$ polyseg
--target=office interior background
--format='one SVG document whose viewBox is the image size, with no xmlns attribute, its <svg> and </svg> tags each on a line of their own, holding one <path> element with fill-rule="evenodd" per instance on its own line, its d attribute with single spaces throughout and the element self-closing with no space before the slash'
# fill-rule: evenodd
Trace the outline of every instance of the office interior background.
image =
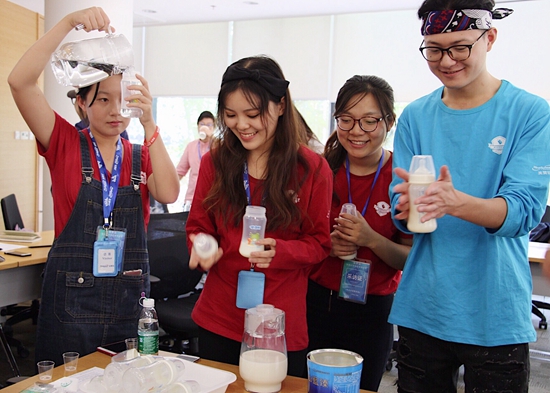
<svg viewBox="0 0 550 393">
<path fill-rule="evenodd" d="M 131 19 L 131 0 L 110 3 L 100 0 L 98 4 L 107 10 L 113 25 L 131 41 L 134 49 L 136 70 L 148 80 L 151 92 L 155 99 L 155 115 L 164 141 L 176 165 L 187 143 L 197 138 L 196 119 L 202 110 L 216 111 L 216 99 L 223 73 L 229 64 L 245 56 L 264 54 L 271 56 L 279 62 L 290 84 L 290 91 L 297 106 L 321 141 L 325 141 L 332 129 L 331 108 L 340 87 L 350 77 L 356 74 L 374 74 L 386 79 L 394 88 L 398 115 L 407 104 L 440 86 L 440 82 L 432 75 L 418 50 L 421 43 L 420 22 L 415 13 L 422 0 L 410 0 L 412 6 L 407 9 L 354 12 L 342 7 L 343 11 L 322 15 L 313 6 L 311 15 L 259 19 L 227 20 L 161 25 Z M 70 11 L 91 6 L 89 2 L 61 0 L 45 0 L 46 16 L 15 3 L 24 4 L 24 0 L 15 1 L 0 0 L 0 132 L 0 197 L 15 192 L 25 226 L 34 230 L 53 230 L 53 216 L 47 168 L 37 154 L 35 143 L 12 100 L 6 81 L 8 74 L 25 50 L 44 32 Z M 489 72 L 550 101 L 550 79 L 547 75 L 550 58 L 550 25 L 546 22 L 550 11 L 550 0 L 497 1 L 497 7 L 514 8 L 514 15 L 493 23 L 499 32 L 497 41 L 487 60 Z M 48 66 L 44 74 L 44 90 L 53 108 L 70 121 L 79 121 L 66 92 L 71 88 L 58 85 Z M 129 130 L 132 141 L 141 143 L 144 136 L 138 121 L 133 120 Z M 99 36 L 82 32 L 70 32 L 65 41 L 72 41 Z M 53 13 L 54 3 L 67 6 Z M 180 210 L 183 202 L 179 201 L 169 209 Z M 181 195 L 185 194 L 187 180 L 183 179 Z M 386 144 L 391 149 L 392 137 L 391 133 Z M 468 137 L 468 130 L 464 130 L 464 138 Z"/>
</svg>

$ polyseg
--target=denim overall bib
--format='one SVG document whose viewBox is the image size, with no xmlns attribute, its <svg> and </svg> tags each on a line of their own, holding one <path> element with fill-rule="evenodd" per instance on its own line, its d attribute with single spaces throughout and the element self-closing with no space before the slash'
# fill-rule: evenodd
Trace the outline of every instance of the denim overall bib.
<svg viewBox="0 0 550 393">
<path fill-rule="evenodd" d="M 93 277 L 93 246 L 96 239 L 97 227 L 103 225 L 102 183 L 92 177 L 93 170 L 86 136 L 80 131 L 83 181 L 74 207 L 66 227 L 55 241 L 49 254 L 44 273 L 42 294 L 37 327 L 36 360 L 54 360 L 57 366 L 62 364 L 62 352 L 77 351 L 82 356 L 94 352 L 98 346 L 120 341 L 137 335 L 138 320 L 141 309 L 139 301 L 142 292 L 149 293 L 149 266 L 141 196 L 139 185 L 141 177 L 141 145 L 133 145 L 132 156 L 132 174 L 130 186 L 119 187 L 113 214 L 113 228 L 127 228 L 123 271 L 142 269 L 142 275 L 124 275 L 120 273 L 114 277 Z"/>
</svg>

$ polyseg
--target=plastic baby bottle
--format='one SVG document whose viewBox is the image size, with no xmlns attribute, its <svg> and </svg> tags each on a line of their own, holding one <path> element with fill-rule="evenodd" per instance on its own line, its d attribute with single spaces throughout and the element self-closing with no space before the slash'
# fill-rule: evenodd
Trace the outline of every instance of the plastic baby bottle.
<svg viewBox="0 0 550 393">
<path fill-rule="evenodd" d="M 198 233 L 194 239 L 193 244 L 193 248 L 198 256 L 204 259 L 209 258 L 214 255 L 215 255 L 218 249 L 218 244 L 215 238 L 208 234 L 202 233 Z"/>
<path fill-rule="evenodd" d="M 434 231 L 437 227 L 437 223 L 435 219 L 431 219 L 425 222 L 420 221 L 424 213 L 418 212 L 417 207 L 419 206 L 414 203 L 416 199 L 424 195 L 429 185 L 435 181 L 435 172 L 433 160 L 431 155 L 416 155 L 412 157 L 409 175 L 409 198 L 409 214 L 407 227 L 410 231 L 418 233 L 429 233 Z"/>
<path fill-rule="evenodd" d="M 142 367 L 153 363 L 156 359 L 152 356 L 147 355 L 143 356 L 139 356 L 132 359 L 119 361 L 120 360 L 113 359 L 106 367 L 103 376 L 103 381 L 107 388 L 118 391 L 121 389 L 121 384 L 122 377 L 125 371 L 133 367 Z"/>
<path fill-rule="evenodd" d="M 346 203 L 342 205 L 342 206 L 340 214 L 345 213 L 356 216 L 356 206 L 352 203 Z M 343 256 L 339 256 L 340 259 L 347 260 L 353 260 L 357 257 L 357 252 L 355 252 L 355 253 Z"/>
<path fill-rule="evenodd" d="M 185 368 L 184 362 L 176 358 L 171 358 L 167 359 L 157 359 L 154 363 L 141 367 L 132 367 L 126 370 L 122 377 L 122 382 L 121 386 L 124 392 L 129 393 L 142 393 L 158 391 L 175 382 L 183 372 Z"/>
<path fill-rule="evenodd" d="M 239 251 L 242 256 L 249 258 L 251 252 L 264 250 L 264 246 L 256 244 L 256 241 L 264 238 L 266 223 L 266 211 L 265 207 L 259 206 L 250 206 L 252 205 L 246 207 L 246 211 L 243 217 L 243 229 L 241 242 Z"/>
</svg>

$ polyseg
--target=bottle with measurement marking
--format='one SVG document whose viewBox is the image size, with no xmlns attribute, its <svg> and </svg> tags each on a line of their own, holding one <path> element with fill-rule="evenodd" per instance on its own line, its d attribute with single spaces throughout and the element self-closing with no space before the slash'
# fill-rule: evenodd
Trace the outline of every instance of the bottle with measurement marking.
<svg viewBox="0 0 550 393">
<path fill-rule="evenodd" d="M 425 213 L 419 212 L 418 205 L 414 203 L 416 199 L 424 195 L 429 185 L 435 181 L 435 170 L 433 160 L 431 155 L 416 155 L 412 157 L 409 175 L 409 215 L 407 224 L 407 228 L 412 232 L 419 233 L 429 233 L 434 231 L 437 227 L 437 223 L 435 219 L 431 219 L 425 222 L 421 222 L 421 219 Z"/>
<path fill-rule="evenodd" d="M 241 243 L 239 249 L 240 254 L 245 257 L 249 258 L 251 252 L 264 250 L 264 246 L 257 244 L 257 240 L 264 239 L 266 223 L 266 211 L 265 207 L 259 206 L 247 206 L 243 220 L 243 229 Z"/>
</svg>

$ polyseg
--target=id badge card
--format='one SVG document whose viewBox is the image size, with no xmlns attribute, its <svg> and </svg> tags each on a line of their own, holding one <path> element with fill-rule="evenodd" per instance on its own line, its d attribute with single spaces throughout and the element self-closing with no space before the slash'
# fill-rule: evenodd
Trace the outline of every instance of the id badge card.
<svg viewBox="0 0 550 393">
<path fill-rule="evenodd" d="M 96 241 L 112 241 L 117 243 L 116 254 L 116 273 L 123 271 L 124 254 L 126 234 L 126 228 L 112 228 L 107 231 L 104 227 L 100 226 L 97 229 L 97 234 Z"/>
<path fill-rule="evenodd" d="M 117 252 L 118 242 L 106 240 L 94 242 L 93 269 L 93 275 L 96 277 L 110 277 L 118 275 L 116 256 L 117 258 Z"/>
<path fill-rule="evenodd" d="M 263 303 L 265 280 L 265 274 L 261 272 L 256 272 L 252 270 L 244 270 L 239 272 L 238 278 L 236 306 L 241 309 L 247 309 L 255 307 L 258 305 Z"/>
<path fill-rule="evenodd" d="M 344 262 L 339 293 L 339 298 L 348 301 L 363 304 L 367 303 L 366 302 L 369 274 L 370 274 L 371 262 L 369 261 L 362 262 L 350 260 L 343 261 Z"/>
</svg>

